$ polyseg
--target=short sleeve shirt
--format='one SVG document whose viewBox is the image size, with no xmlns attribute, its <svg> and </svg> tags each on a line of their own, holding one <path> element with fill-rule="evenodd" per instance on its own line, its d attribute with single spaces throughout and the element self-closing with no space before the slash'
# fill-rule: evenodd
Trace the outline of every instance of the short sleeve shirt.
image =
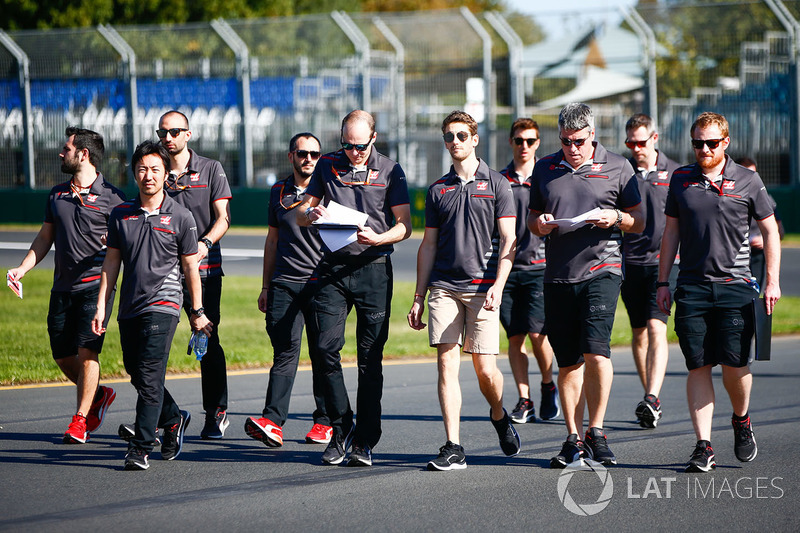
<svg viewBox="0 0 800 533">
<path fill-rule="evenodd" d="M 673 171 L 681 166 L 659 151 L 656 163 L 656 170 L 650 172 L 637 170 L 635 173 L 646 217 L 646 223 L 644 231 L 640 234 L 632 233 L 625 233 L 623 237 L 623 251 L 626 264 L 645 265 L 658 265 L 661 242 L 666 222 L 664 211 L 670 179 Z M 636 160 L 630 159 L 631 166 L 636 169 Z"/>
<path fill-rule="evenodd" d="M 488 167 L 484 161 L 480 162 L 474 179 L 464 184 L 451 166 L 450 172 L 430 186 L 427 193 L 425 213 L 426 227 L 438 229 L 438 243 L 436 255 L 429 282 L 430 286 L 465 292 L 486 292 L 495 281 L 499 254 L 499 238 L 497 226 L 497 219 L 516 216 L 514 199 L 510 184 L 504 176 Z"/>
<path fill-rule="evenodd" d="M 109 221 L 108 246 L 120 250 L 124 267 L 120 298 L 118 319 L 122 320 L 135 317 L 146 312 L 157 312 L 178 316 L 183 302 L 181 279 L 181 256 L 196 254 L 198 250 L 196 223 L 191 213 L 166 195 L 157 213 L 149 214 L 143 210 L 138 196 L 133 200 L 119 205 L 112 213 Z"/>
<path fill-rule="evenodd" d="M 530 194 L 531 177 L 521 176 L 516 172 L 513 161 L 505 168 L 499 172 L 506 177 L 511 185 L 516 211 L 516 235 L 517 243 L 515 259 L 512 270 L 517 271 L 525 271 L 544 270 L 546 265 L 545 250 L 545 240 L 533 234 L 527 227 L 527 217 Z"/>
<path fill-rule="evenodd" d="M 700 167 L 696 163 L 676 170 L 671 179 L 665 210 L 666 215 L 678 219 L 681 256 L 678 283 L 717 282 L 730 282 L 751 279 L 750 267 L 749 228 L 751 219 L 763 220 L 774 214 L 773 207 L 759 174 L 734 163 L 727 154 L 720 185 L 710 183 L 702 174 Z"/>
<path fill-rule="evenodd" d="M 564 162 L 562 150 L 539 160 L 534 167 L 529 209 L 541 213 L 551 213 L 556 219 L 573 217 L 597 207 L 604 209 L 630 209 L 642 203 L 632 166 L 623 156 L 609 152 L 599 142 L 594 142 L 594 153 L 591 163 L 574 170 Z M 602 229 L 587 223 L 572 230 L 553 229 L 546 240 L 547 265 L 545 271 L 545 282 L 560 283 L 576 283 L 588 280 L 602 273 L 608 272 L 622 276 L 621 252 L 622 232 L 617 228 Z"/>
<path fill-rule="evenodd" d="M 56 292 L 77 292 L 93 287 L 99 286 L 101 269 L 107 249 L 101 242 L 102 236 L 106 234 L 108 220 L 113 208 L 125 201 L 124 193 L 106 181 L 100 172 L 97 177 L 88 190 L 79 193 L 73 192 L 70 181 L 57 185 L 51 189 L 46 205 L 44 222 L 53 224 L 55 230 L 54 279 L 52 290 Z"/>
<path fill-rule="evenodd" d="M 366 171 L 355 172 L 343 150 L 327 154 L 321 157 L 313 174 L 306 194 L 319 199 L 323 205 L 328 205 L 331 200 L 344 206 L 368 214 L 367 226 L 378 234 L 386 232 L 394 226 L 395 222 L 392 208 L 410 203 L 406 177 L 403 170 L 398 163 L 381 154 L 373 146 L 366 165 Z M 393 245 L 369 246 L 354 242 L 333 253 L 327 251 L 325 256 L 334 259 L 338 256 L 377 256 L 390 254 L 393 250 Z"/>
<path fill-rule="evenodd" d="M 272 186 L 269 209 L 269 226 L 278 230 L 278 239 L 275 262 L 275 266 L 272 281 L 284 281 L 296 283 L 303 283 L 311 279 L 322 257 L 322 243 L 316 228 L 302 227 L 297 224 L 295 209 L 304 200 L 305 192 L 298 189 L 294 183 L 294 177 L 291 175 Z"/>
<path fill-rule="evenodd" d="M 208 233 L 216 220 L 213 205 L 215 201 L 232 198 L 230 186 L 225 172 L 220 162 L 199 155 L 190 149 L 190 157 L 186 172 L 179 176 L 173 173 L 168 174 L 165 184 L 165 191 L 179 204 L 188 209 L 196 220 L 198 236 L 202 237 Z M 220 243 L 216 242 L 209 251 L 206 257 L 201 260 L 199 270 L 201 277 L 214 277 L 223 275 L 221 250 Z"/>
</svg>

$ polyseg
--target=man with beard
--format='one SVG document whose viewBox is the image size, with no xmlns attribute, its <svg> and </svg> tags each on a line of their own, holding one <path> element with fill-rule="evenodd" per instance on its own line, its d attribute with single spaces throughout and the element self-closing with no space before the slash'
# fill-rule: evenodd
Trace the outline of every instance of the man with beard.
<svg viewBox="0 0 800 533">
<path fill-rule="evenodd" d="M 669 313 L 672 298 L 669 289 L 668 276 L 679 245 L 681 256 L 675 299 L 675 328 L 689 373 L 687 379 L 687 400 L 697 442 L 686 468 L 686 472 L 707 472 L 716 467 L 715 455 L 710 441 L 715 398 L 711 369 L 718 364 L 722 366 L 722 380 L 733 407 L 734 453 L 739 461 L 748 462 L 754 460 L 758 451 L 749 414 L 750 396 L 752 385 L 750 346 L 754 331 L 753 299 L 759 297 L 751 281 L 748 234 L 751 219 L 756 219 L 764 240 L 766 271 L 764 298 L 767 313 L 771 314 L 781 294 L 779 284 L 780 250 L 779 234 L 772 204 L 759 175 L 733 162 L 725 152 L 730 143 L 728 122 L 723 115 L 707 112 L 699 115 L 689 130 L 697 162 L 673 172 L 665 209 L 667 217 L 661 248 L 657 301 L 663 313 Z"/>
<path fill-rule="evenodd" d="M 77 410 L 63 437 L 63 443 L 85 443 L 102 423 L 107 409 L 117 396 L 112 388 L 99 385 L 99 357 L 104 341 L 104 334 L 94 334 L 91 329 L 99 289 L 101 267 L 106 254 L 105 239 L 108 218 L 113 208 L 125 200 L 124 194 L 109 183 L 97 169 L 105 152 L 102 135 L 86 129 L 70 127 L 65 132 L 67 139 L 60 154 L 62 172 L 71 176 L 70 180 L 52 188 L 46 204 L 44 222 L 21 264 L 7 273 L 16 282 L 44 258 L 54 243 L 54 278 L 47 319 L 52 355 L 65 376 L 77 386 Z M 110 308 L 113 303 L 113 289 L 107 304 Z"/>
</svg>

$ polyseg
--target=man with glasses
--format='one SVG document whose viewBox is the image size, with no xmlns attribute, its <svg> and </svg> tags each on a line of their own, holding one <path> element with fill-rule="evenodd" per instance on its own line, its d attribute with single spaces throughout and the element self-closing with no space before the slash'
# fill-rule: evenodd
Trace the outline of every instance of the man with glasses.
<svg viewBox="0 0 800 533">
<path fill-rule="evenodd" d="M 559 366 L 558 387 L 568 435 L 559 454 L 551 459 L 551 468 L 564 468 L 574 461 L 589 457 L 606 465 L 616 464 L 616 458 L 608 446 L 603 424 L 613 377 L 610 340 L 622 276 L 621 232 L 641 232 L 644 227 L 644 216 L 636 180 L 631 165 L 623 156 L 609 152 L 595 139 L 594 118 L 590 107 L 581 103 L 570 103 L 561 110 L 558 122 L 562 150 L 539 160 L 535 166 L 529 206 L 528 226 L 535 235 L 548 237 L 544 290 L 546 330 Z M 551 222 L 557 219 L 569 219 L 596 209 L 600 209 L 584 223 L 573 224 Z M 584 442 L 579 439 L 583 426 L 585 405 L 590 413 Z"/>
<path fill-rule="evenodd" d="M 410 327 L 419 331 L 427 326 L 422 321 L 426 295 L 429 291 L 429 343 L 437 348 L 438 366 L 438 394 L 447 440 L 437 456 L 426 467 L 433 472 L 467 468 L 466 459 L 460 440 L 461 391 L 459 377 L 461 351 L 471 354 L 480 389 L 490 406 L 490 420 L 498 436 L 502 451 L 509 457 L 518 454 L 521 447 L 520 439 L 503 405 L 503 377 L 496 364 L 499 347 L 499 311 L 504 286 L 512 267 L 516 240 L 514 231 L 515 221 L 514 197 L 508 180 L 477 158 L 475 152 L 479 141 L 476 121 L 464 111 L 453 111 L 442 122 L 443 140 L 452 160 L 450 172 L 430 186 L 426 198 L 426 227 L 417 257 L 417 281 L 413 304 L 407 318 Z"/>
<path fill-rule="evenodd" d="M 109 183 L 97 169 L 103 159 L 104 145 L 102 135 L 90 130 L 70 126 L 65 132 L 67 138 L 60 154 L 62 172 L 70 176 L 70 180 L 51 188 L 45 208 L 44 222 L 20 265 L 8 271 L 10 280 L 18 281 L 47 255 L 51 247 L 55 244 L 53 281 L 47 320 L 52 355 L 64 375 L 77 386 L 77 409 L 63 437 L 64 444 L 84 444 L 102 423 L 106 412 L 116 396 L 114 389 L 99 385 L 99 357 L 104 341 L 104 334 L 95 335 L 90 328 L 99 291 L 101 266 L 106 254 L 105 239 L 108 218 L 115 206 L 126 200 L 124 194 Z M 113 305 L 113 291 L 108 306 Z"/>
<path fill-rule="evenodd" d="M 680 166 L 655 147 L 658 137 L 652 118 L 644 114 L 634 114 L 625 125 L 626 145 L 631 151 L 631 164 L 636 171 L 636 176 L 646 218 L 644 231 L 640 234 L 626 232 L 623 237 L 623 254 L 625 269 L 625 277 L 622 283 L 621 296 L 627 310 L 632 331 L 632 351 L 635 363 L 645 394 L 644 399 L 636 405 L 635 413 L 639 425 L 644 428 L 655 428 L 662 416 L 661 403 L 658 397 L 663 383 L 668 360 L 667 323 L 668 316 L 660 311 L 656 302 L 656 283 L 658 276 L 658 257 L 666 219 L 664 210 L 671 173 Z"/>
<path fill-rule="evenodd" d="M 323 463 L 335 465 L 342 463 L 352 443 L 352 449 L 348 459 L 349 466 L 372 466 L 372 450 L 381 437 L 381 401 L 383 385 L 382 362 L 384 346 L 388 336 L 393 281 L 390 257 L 394 244 L 409 237 L 412 229 L 406 177 L 400 165 L 378 152 L 374 146 L 377 137 L 374 117 L 362 110 L 354 110 L 343 119 L 341 129 L 341 150 L 323 156 L 315 169 L 303 202 L 297 209 L 298 225 L 305 226 L 329 216 L 325 206 L 333 202 L 368 214 L 367 223 L 358 228 L 357 240 L 336 251 L 326 249 L 319 270 L 320 287 L 314 303 L 319 333 L 318 354 L 325 379 L 326 409 L 333 428 L 332 438 L 322 457 Z M 352 306 L 356 309 L 358 321 L 356 330 L 358 375 L 357 411 L 358 421 L 355 425 L 342 372 L 340 351 L 344 344 L 345 322 Z"/>
<path fill-rule="evenodd" d="M 500 320 L 507 334 L 509 345 L 509 361 L 520 398 L 510 416 L 514 423 L 535 422 L 535 407 L 531 398 L 528 374 L 528 356 L 525 350 L 526 338 L 530 338 L 533 350 L 541 375 L 541 399 L 539 415 L 543 420 L 549 420 L 558 416 L 557 390 L 552 378 L 552 367 L 553 353 L 544 331 L 543 279 L 546 260 L 544 240 L 534 235 L 528 230 L 526 222 L 528 205 L 530 197 L 530 181 L 536 159 L 535 154 L 540 144 L 538 123 L 529 118 L 521 118 L 512 123 L 509 140 L 513 153 L 513 160 L 500 173 L 507 178 L 511 186 L 516 207 L 516 233 L 517 245 L 513 268 L 505 285 L 500 310 Z"/>
<path fill-rule="evenodd" d="M 272 187 L 268 214 L 269 228 L 264 249 L 262 288 L 258 301 L 258 309 L 266 315 L 266 327 L 274 352 L 262 417 L 249 417 L 245 423 L 245 431 L 250 437 L 261 441 L 269 447 L 278 447 L 283 445 L 283 426 L 287 420 L 291 393 L 298 366 L 303 330 L 305 325 L 312 368 L 313 392 L 316 408 L 312 416 L 314 422 L 311 430 L 306 436 L 306 442 L 328 444 L 333 430 L 325 410 L 322 376 L 316 351 L 318 334 L 312 306 L 312 299 L 318 288 L 316 270 L 322 257 L 322 243 L 316 231 L 298 225 L 294 209 L 301 204 L 320 155 L 320 141 L 311 132 L 297 133 L 290 141 L 288 156 L 294 172 Z"/>
<path fill-rule="evenodd" d="M 722 380 L 733 408 L 734 452 L 739 461 L 748 462 L 754 460 L 758 451 L 749 415 L 750 394 L 752 389 L 750 346 L 754 331 L 753 300 L 759 295 L 751 284 L 748 233 L 751 219 L 756 219 L 763 236 L 766 267 L 764 298 L 767 313 L 771 314 L 781 294 L 779 285 L 780 251 L 779 233 L 772 204 L 759 175 L 733 162 L 725 152 L 730 143 L 728 122 L 721 114 L 706 112 L 699 115 L 690 128 L 690 132 L 697 163 L 677 169 L 673 174 L 665 209 L 667 217 L 661 248 L 657 301 L 663 313 L 669 313 L 672 299 L 668 282 L 669 272 L 680 244 L 681 254 L 675 300 L 675 328 L 689 373 L 687 379 L 687 400 L 697 442 L 686 468 L 686 472 L 706 472 L 716 467 L 715 455 L 710 441 L 715 398 L 711 369 L 718 364 L 722 366 Z"/>
</svg>

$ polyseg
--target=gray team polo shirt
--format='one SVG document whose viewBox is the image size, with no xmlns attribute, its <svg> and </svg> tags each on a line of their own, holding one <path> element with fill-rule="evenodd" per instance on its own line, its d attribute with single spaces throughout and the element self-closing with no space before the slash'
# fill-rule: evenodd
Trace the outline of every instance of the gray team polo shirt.
<svg viewBox="0 0 800 533">
<path fill-rule="evenodd" d="M 735 163 L 727 154 L 720 185 L 710 183 L 703 175 L 698 163 L 683 167 L 673 172 L 665 209 L 666 216 L 678 218 L 681 255 L 678 283 L 715 282 L 727 282 L 749 279 L 751 275 L 749 264 L 749 227 L 751 218 L 762 220 L 775 213 L 763 182 L 758 174 Z"/>
<path fill-rule="evenodd" d="M 129 319 L 147 312 L 157 312 L 179 316 L 183 300 L 180 266 L 180 256 L 196 254 L 198 250 L 196 223 L 191 213 L 166 195 L 157 213 L 148 214 L 142 209 L 139 197 L 119 205 L 111 214 L 108 229 L 108 247 L 120 250 L 124 266 L 123 279 L 121 287 L 118 320 Z"/>
<path fill-rule="evenodd" d="M 636 171 L 636 177 L 646 216 L 645 230 L 641 234 L 625 233 L 623 237 L 623 251 L 626 264 L 641 265 L 658 265 L 661 242 L 666 222 L 664 211 L 671 175 L 680 165 L 658 150 L 656 170 L 651 172 Z M 634 169 L 637 163 L 634 159 L 629 159 Z"/>
<path fill-rule="evenodd" d="M 466 184 L 460 179 L 452 166 L 449 173 L 431 185 L 427 192 L 425 213 L 426 217 L 426 227 L 438 229 L 438 245 L 429 285 L 450 290 L 468 292 L 486 292 L 495 281 L 499 254 L 499 239 L 496 220 L 501 218 L 516 217 L 514 199 L 510 184 L 504 176 L 488 167 L 484 161 L 480 160 L 475 178 Z"/>
<path fill-rule="evenodd" d="M 275 265 L 272 281 L 284 281 L 296 283 L 303 283 L 311 279 L 322 257 L 322 242 L 316 229 L 308 227 L 302 227 L 297 224 L 295 209 L 304 200 L 305 192 L 299 190 L 294 183 L 294 175 L 290 176 L 272 186 L 269 209 L 269 226 L 278 230 L 278 238 Z"/>
<path fill-rule="evenodd" d="M 46 205 L 44 222 L 53 224 L 55 229 L 54 280 L 52 290 L 56 292 L 77 292 L 99 285 L 101 269 L 106 253 L 105 247 L 101 242 L 101 237 L 106 234 L 108 221 L 111 211 L 126 199 L 124 193 L 106 181 L 99 172 L 96 178 L 89 189 L 81 194 L 73 193 L 70 181 L 57 185 L 51 189 Z"/>
<path fill-rule="evenodd" d="M 594 150 L 592 161 L 576 170 L 571 169 L 564 160 L 562 150 L 539 160 L 534 167 L 529 209 L 541 213 L 551 213 L 556 219 L 571 218 L 597 207 L 605 209 L 629 209 L 642 203 L 632 166 L 623 156 L 609 152 L 599 142 L 593 142 Z M 621 249 L 622 233 L 616 228 L 601 229 L 590 224 L 583 224 L 572 230 L 554 229 L 547 237 L 547 265 L 545 271 L 545 282 L 564 283 L 576 283 L 588 280 L 601 273 L 609 272 L 622 276 Z"/>
<path fill-rule="evenodd" d="M 540 238 L 532 233 L 527 227 L 527 216 L 530 197 L 530 190 L 531 178 L 520 175 L 516 172 L 513 161 L 505 168 L 499 172 L 506 177 L 511 185 L 516 211 L 516 233 L 517 245 L 515 258 L 513 266 L 513 271 L 533 271 L 544 270 L 546 266 L 544 239 Z"/>
<path fill-rule="evenodd" d="M 186 172 L 180 176 L 170 173 L 167 177 L 164 189 L 176 202 L 189 210 L 197 223 L 197 230 L 200 239 L 208 233 L 216 220 L 213 207 L 214 202 L 224 199 L 230 199 L 232 195 L 225 171 L 218 161 L 201 156 L 189 149 L 190 157 Z M 199 269 L 201 277 L 214 277 L 223 276 L 221 248 L 219 242 L 215 242 L 205 258 L 200 262 Z"/>
<path fill-rule="evenodd" d="M 405 174 L 400 165 L 377 151 L 373 146 L 364 171 L 355 172 L 343 150 L 323 155 L 317 164 L 306 194 L 319 199 L 325 205 L 333 201 L 355 210 L 367 213 L 368 217 L 366 225 L 378 234 L 386 232 L 394 226 L 395 220 L 391 208 L 410 204 Z M 393 245 L 370 246 L 353 242 L 332 254 L 326 251 L 326 255 L 334 260 L 339 256 L 360 256 L 365 257 L 387 255 L 393 252 Z M 350 185 L 346 183 L 366 182 L 364 184 Z"/>
</svg>

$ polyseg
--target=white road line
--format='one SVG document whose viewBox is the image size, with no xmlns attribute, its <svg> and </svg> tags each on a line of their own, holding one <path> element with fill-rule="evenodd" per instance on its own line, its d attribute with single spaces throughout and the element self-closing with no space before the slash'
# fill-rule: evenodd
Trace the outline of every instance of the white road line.
<svg viewBox="0 0 800 533">
<path fill-rule="evenodd" d="M 263 258 L 263 249 L 247 249 L 227 248 L 223 248 L 222 253 L 223 257 L 257 258 Z M 30 247 L 30 243 L 24 242 L 12 242 L 0 241 L 0 250 L 4 249 L 7 250 L 28 250 Z"/>
</svg>

